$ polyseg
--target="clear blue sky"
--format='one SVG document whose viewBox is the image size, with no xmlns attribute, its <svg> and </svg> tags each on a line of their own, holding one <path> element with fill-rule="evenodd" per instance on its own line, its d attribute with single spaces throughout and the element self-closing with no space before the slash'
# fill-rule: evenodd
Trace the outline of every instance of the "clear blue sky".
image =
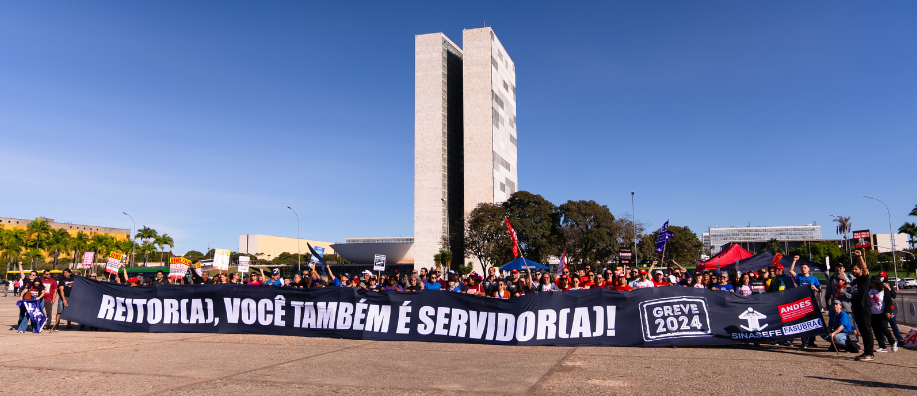
<svg viewBox="0 0 917 396">
<path fill-rule="evenodd" d="M 413 235 L 413 35 L 441 31 L 461 45 L 461 29 L 492 26 L 517 65 L 519 152 L 519 186 L 556 203 L 589 198 L 609 206 L 615 215 L 630 213 L 630 191 L 636 191 L 637 218 L 657 228 L 667 219 L 701 233 L 709 226 L 821 224 L 825 238 L 835 237 L 830 214 L 851 215 L 854 227 L 889 232 L 884 206 L 861 197 L 867 193 L 888 202 L 896 230 L 917 202 L 914 156 L 917 135 L 917 3 L 911 1 L 709 2 L 432 2 L 3 2 L 0 12 L 0 216 L 26 218 L 45 216 L 62 221 L 129 228 L 128 211 L 138 222 L 174 236 L 176 253 L 212 247 L 238 249 L 239 234 L 296 235 L 296 221 L 287 204 L 298 210 L 304 238 L 338 241 L 351 237 Z"/>
</svg>

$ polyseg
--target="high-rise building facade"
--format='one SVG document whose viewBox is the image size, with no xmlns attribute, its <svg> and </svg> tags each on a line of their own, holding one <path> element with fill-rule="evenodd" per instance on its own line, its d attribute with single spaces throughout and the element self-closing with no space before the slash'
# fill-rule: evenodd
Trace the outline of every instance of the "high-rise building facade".
<svg viewBox="0 0 917 396">
<path fill-rule="evenodd" d="M 463 54 L 460 48 L 442 33 L 435 33 L 415 36 L 415 170 L 414 203 L 415 262 L 417 266 L 432 266 L 434 256 L 443 245 L 444 238 L 448 239 L 447 247 L 460 252 L 463 227 L 463 172 L 462 61 Z"/>
<path fill-rule="evenodd" d="M 434 264 L 433 257 L 443 245 L 453 251 L 453 262 L 459 263 L 464 256 L 463 235 L 465 215 L 482 202 L 502 202 L 518 189 L 516 136 L 515 65 L 490 27 L 463 30 L 463 50 L 442 33 L 415 35 L 415 144 L 414 245 L 415 267 L 428 267 Z"/>
<path fill-rule="evenodd" d="M 515 65 L 491 28 L 463 30 L 464 64 L 464 111 L 465 193 L 464 212 L 469 212 L 482 202 L 503 202 L 518 188 L 517 166 L 516 104 L 515 85 Z"/>
</svg>

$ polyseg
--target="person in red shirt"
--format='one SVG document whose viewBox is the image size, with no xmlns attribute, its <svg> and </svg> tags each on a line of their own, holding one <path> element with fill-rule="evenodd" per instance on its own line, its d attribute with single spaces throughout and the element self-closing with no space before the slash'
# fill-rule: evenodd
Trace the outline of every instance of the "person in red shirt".
<svg viewBox="0 0 917 396">
<path fill-rule="evenodd" d="M 50 318 L 54 317 L 51 315 L 54 308 L 53 303 L 55 299 L 58 288 L 58 282 L 53 278 L 48 270 L 44 270 L 42 276 L 41 281 L 45 289 L 44 298 L 44 309 L 48 320 L 44 329 L 51 329 Z"/>
<path fill-rule="evenodd" d="M 563 276 L 559 276 L 556 282 L 557 287 L 562 291 L 570 290 L 569 279 L 569 277 Z"/>
<path fill-rule="evenodd" d="M 629 286 L 627 285 L 627 281 L 625 277 L 618 277 L 618 280 L 617 285 L 614 286 L 614 290 L 617 291 L 632 291 L 633 289 Z"/>
<path fill-rule="evenodd" d="M 662 271 L 657 270 L 654 274 L 652 281 L 655 287 L 669 286 L 669 283 L 664 279 L 664 275 Z"/>
</svg>

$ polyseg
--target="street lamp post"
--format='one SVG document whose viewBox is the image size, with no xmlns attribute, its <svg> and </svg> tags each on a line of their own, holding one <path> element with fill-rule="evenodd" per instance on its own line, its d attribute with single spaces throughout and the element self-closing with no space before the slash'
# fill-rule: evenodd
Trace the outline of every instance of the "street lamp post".
<svg viewBox="0 0 917 396">
<path fill-rule="evenodd" d="M 893 262 L 896 280 L 898 277 L 897 271 L 896 252 L 895 235 L 893 232 L 890 214 L 890 211 L 887 205 L 882 201 L 876 198 L 870 196 L 864 195 L 865 198 L 872 199 L 880 202 L 886 207 L 888 215 L 891 244 L 891 248 L 893 257 Z"/>
<path fill-rule="evenodd" d="M 130 215 L 125 212 L 122 213 L 124 214 L 130 218 L 131 218 L 133 225 L 133 229 L 132 227 L 131 233 L 128 240 L 132 242 L 131 251 L 131 253 L 129 259 L 129 265 L 133 262 L 134 250 L 133 235 L 133 231 L 136 227 L 136 225 L 134 219 Z"/>
<path fill-rule="evenodd" d="M 634 261 L 633 266 L 636 266 L 638 262 L 637 249 L 637 235 L 635 217 L 634 194 L 636 193 L 633 191 L 631 192 L 632 198 L 632 223 L 634 231 L 633 243 L 634 247 L 633 252 L 634 257 Z"/>
<path fill-rule="evenodd" d="M 298 271 L 301 272 L 301 264 L 300 241 L 300 225 L 299 221 L 298 214 L 294 209 L 289 206 L 287 206 L 287 208 L 294 212 L 295 215 L 297 220 L 297 253 Z"/>
</svg>

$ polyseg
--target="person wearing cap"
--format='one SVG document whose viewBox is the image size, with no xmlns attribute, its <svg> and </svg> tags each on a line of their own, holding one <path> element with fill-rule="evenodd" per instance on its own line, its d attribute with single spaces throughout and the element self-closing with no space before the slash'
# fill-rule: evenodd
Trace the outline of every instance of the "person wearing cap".
<svg viewBox="0 0 917 396">
<path fill-rule="evenodd" d="M 649 288 L 655 287 L 654 283 L 648 277 L 648 271 L 645 269 L 639 269 L 639 277 L 637 280 L 633 281 L 631 285 L 632 289 L 636 289 Z"/>
<path fill-rule="evenodd" d="M 767 292 L 776 292 L 791 288 L 796 287 L 794 278 L 790 275 L 784 273 L 784 266 L 779 263 L 773 266 L 774 272 L 774 277 L 771 281 L 769 286 Z"/>
<path fill-rule="evenodd" d="M 891 309 L 893 304 L 889 295 L 883 285 L 883 278 L 879 275 L 873 275 L 870 280 L 871 287 L 868 293 L 871 313 L 871 320 L 872 328 L 879 345 L 875 352 L 887 352 L 886 347 L 886 340 L 891 341 L 891 348 L 894 353 L 898 350 L 898 346 L 897 342 L 893 337 L 889 328 L 889 321 L 892 315 Z"/>
<path fill-rule="evenodd" d="M 832 310 L 833 314 L 829 321 L 828 329 L 832 332 L 824 338 L 832 340 L 837 350 L 844 348 L 847 350 L 852 349 L 855 351 L 859 348 L 849 348 L 848 345 L 855 346 L 855 340 L 851 320 L 848 314 L 843 311 L 841 300 L 832 300 Z"/>
<path fill-rule="evenodd" d="M 265 285 L 276 286 L 283 286 L 284 284 L 283 280 L 280 277 L 280 273 L 279 269 L 275 268 L 271 272 L 270 280 L 269 280 L 264 283 Z M 263 269 L 261 269 L 262 273 L 263 275 Z"/>
<path fill-rule="evenodd" d="M 652 278 L 653 285 L 654 287 L 658 287 L 669 286 L 669 282 L 665 279 L 664 273 L 660 270 L 656 270 L 653 274 L 653 280 Z"/>
<path fill-rule="evenodd" d="M 854 316 L 854 320 L 862 338 L 863 349 L 863 353 L 855 358 L 855 360 L 862 361 L 869 361 L 874 360 L 874 354 L 875 340 L 872 329 L 872 313 L 870 299 L 870 293 L 871 287 L 868 268 L 860 250 L 855 250 L 853 254 L 858 258 L 859 263 L 852 267 L 852 272 L 855 278 L 851 286 L 854 296 L 852 302 Z"/>
</svg>

